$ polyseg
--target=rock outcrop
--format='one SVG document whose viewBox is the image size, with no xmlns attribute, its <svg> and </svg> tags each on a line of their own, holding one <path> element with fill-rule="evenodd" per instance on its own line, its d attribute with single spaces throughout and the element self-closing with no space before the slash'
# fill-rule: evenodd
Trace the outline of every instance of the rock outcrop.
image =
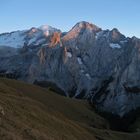
<svg viewBox="0 0 140 140">
<path fill-rule="evenodd" d="M 122 116 L 132 110 L 134 110 L 140 107 L 140 41 L 137 37 L 130 38 L 126 37 L 122 34 L 116 29 L 108 30 L 103 30 L 95 25 L 87 22 L 78 22 L 68 33 L 62 33 L 58 30 L 52 30 L 50 35 L 46 29 L 45 32 L 47 36 L 41 36 L 41 41 L 37 36 L 37 40 L 35 38 L 36 34 L 40 34 L 40 29 L 31 29 L 30 31 L 26 31 L 23 35 L 28 34 L 28 38 L 26 35 L 26 39 L 28 41 L 21 45 L 22 47 L 18 48 L 7 55 L 0 54 L 0 71 L 14 73 L 15 71 L 19 74 L 17 79 L 33 83 L 36 81 L 39 82 L 44 81 L 54 83 L 58 87 L 64 91 L 66 96 L 77 98 L 82 98 L 89 99 L 91 103 L 96 104 L 97 108 L 102 111 L 105 111 Z M 10 42 L 10 44 L 8 47 L 13 47 Z M 29 38 L 34 39 L 29 41 Z"/>
</svg>

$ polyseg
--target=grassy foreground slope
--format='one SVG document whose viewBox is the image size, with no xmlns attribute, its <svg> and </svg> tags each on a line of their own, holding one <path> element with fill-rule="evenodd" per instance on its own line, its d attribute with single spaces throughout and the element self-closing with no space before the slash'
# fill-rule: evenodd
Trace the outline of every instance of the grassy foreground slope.
<svg viewBox="0 0 140 140">
<path fill-rule="evenodd" d="M 46 89 L 36 86 L 24 83 L 19 81 L 6 79 L 0 79 L 0 140 L 122 140 L 126 139 L 127 140 L 138 140 L 140 137 L 140 133 L 125 133 L 117 132 L 109 130 L 109 126 L 108 122 L 97 114 L 93 110 L 86 101 L 77 100 L 64 97 L 56 94 Z"/>
</svg>

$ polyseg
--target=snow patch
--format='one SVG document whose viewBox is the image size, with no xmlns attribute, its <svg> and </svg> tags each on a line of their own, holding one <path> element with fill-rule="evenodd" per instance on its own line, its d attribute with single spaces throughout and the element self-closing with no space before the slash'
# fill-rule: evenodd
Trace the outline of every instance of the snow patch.
<svg viewBox="0 0 140 140">
<path fill-rule="evenodd" d="M 42 45 L 42 47 L 45 46 L 49 46 L 49 43 L 46 43 Z"/>
<path fill-rule="evenodd" d="M 35 44 L 35 45 L 39 45 L 43 43 L 44 41 L 45 43 L 45 39 L 43 38 L 41 39 L 39 39 Z"/>
<path fill-rule="evenodd" d="M 101 36 L 106 37 L 110 36 L 109 35 L 109 32 L 107 31 L 100 31 L 96 33 L 95 38 L 96 39 L 100 38 Z"/>
<path fill-rule="evenodd" d="M 83 63 L 81 57 L 77 57 L 78 62 L 81 66 Z"/>
<path fill-rule="evenodd" d="M 28 45 L 30 45 L 36 42 L 36 46 L 37 44 L 36 40 L 37 41 L 41 36 L 41 33 L 40 32 L 36 32 L 36 34 L 35 32 L 30 40 L 29 39 Z"/>
<path fill-rule="evenodd" d="M 121 44 L 127 43 L 127 40 L 122 40 L 124 41 L 120 41 Z"/>
<path fill-rule="evenodd" d="M 43 25 L 38 28 L 44 31 L 53 30 L 54 30 L 54 28 L 48 25 Z"/>
<path fill-rule="evenodd" d="M 110 43 L 110 47 L 113 48 L 121 48 L 121 46 L 119 44 L 115 43 Z"/>
<path fill-rule="evenodd" d="M 43 31 L 43 32 L 46 37 L 50 35 L 55 32 L 59 32 L 61 31 L 48 25 L 43 25 L 38 28 Z"/>
<path fill-rule="evenodd" d="M 17 31 L 15 32 L 9 33 L 0 35 L 0 46 L 7 46 L 15 48 L 19 48 L 24 46 L 25 40 L 24 41 L 25 36 L 24 32 L 25 34 L 25 31 Z"/>
<path fill-rule="evenodd" d="M 82 73 L 84 73 L 84 70 L 82 69 L 79 71 Z"/>
<path fill-rule="evenodd" d="M 97 39 L 103 34 L 103 31 L 99 31 L 101 32 L 97 32 L 95 36 L 96 40 Z"/>
<path fill-rule="evenodd" d="M 89 73 L 86 73 L 85 76 L 89 79 L 91 79 L 91 77 Z"/>
<path fill-rule="evenodd" d="M 71 52 L 67 52 L 67 55 L 70 59 L 72 56 Z"/>
<path fill-rule="evenodd" d="M 78 46 L 74 47 L 77 49 L 75 50 L 78 50 Z"/>
</svg>

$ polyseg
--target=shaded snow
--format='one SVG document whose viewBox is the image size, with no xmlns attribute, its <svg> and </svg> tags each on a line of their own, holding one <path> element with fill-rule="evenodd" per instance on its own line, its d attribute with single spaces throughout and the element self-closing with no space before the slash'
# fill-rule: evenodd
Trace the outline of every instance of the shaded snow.
<svg viewBox="0 0 140 140">
<path fill-rule="evenodd" d="M 107 38 L 109 36 L 109 32 L 105 30 L 104 30 L 97 32 L 95 36 L 95 39 L 97 39 L 101 37 L 102 37 L 102 36 Z"/>
<path fill-rule="evenodd" d="M 80 65 L 83 64 L 82 59 L 79 57 L 77 57 L 78 62 Z"/>
<path fill-rule="evenodd" d="M 124 41 L 120 41 L 121 44 L 127 43 L 127 40 L 122 40 Z"/>
<path fill-rule="evenodd" d="M 96 40 L 97 39 L 103 34 L 103 31 L 99 31 L 101 32 L 97 32 L 95 36 Z"/>
<path fill-rule="evenodd" d="M 113 48 L 121 48 L 121 46 L 119 44 L 115 43 L 110 43 L 110 47 Z"/>
<path fill-rule="evenodd" d="M 84 73 L 84 70 L 82 69 L 79 71 L 82 73 Z"/>
<path fill-rule="evenodd" d="M 44 46 L 48 46 L 49 44 L 50 43 L 46 43 L 41 46 L 43 47 Z"/>
<path fill-rule="evenodd" d="M 44 31 L 54 30 L 55 32 L 55 28 L 52 27 L 48 25 L 43 25 L 38 28 Z"/>
<path fill-rule="evenodd" d="M 37 45 L 41 44 L 46 41 L 45 40 L 44 38 L 43 38 L 41 39 L 40 39 L 34 44 Z"/>
<path fill-rule="evenodd" d="M 14 48 L 19 48 L 23 47 L 25 42 L 28 44 L 26 45 L 32 45 L 30 44 L 38 45 L 44 42 L 43 37 L 45 38 L 45 36 L 49 36 L 51 34 L 55 32 L 59 32 L 61 31 L 57 29 L 47 25 L 44 25 L 38 28 L 33 28 L 29 30 L 19 31 L 12 32 L 10 33 L 0 34 L 0 46 L 6 46 Z M 30 31 L 29 33 L 28 35 L 28 31 Z"/>
<path fill-rule="evenodd" d="M 77 51 L 78 49 L 77 45 L 76 47 L 75 47 Z"/>
<path fill-rule="evenodd" d="M 37 42 L 36 41 L 40 38 L 42 34 L 39 32 L 37 32 L 33 34 L 31 39 L 29 40 L 28 45 L 30 45 L 36 42 L 36 44 L 37 46 Z"/>
<path fill-rule="evenodd" d="M 67 56 L 71 58 L 72 56 L 71 52 L 67 52 Z"/>
<path fill-rule="evenodd" d="M 90 77 L 89 73 L 86 73 L 85 76 L 89 79 L 91 79 L 91 75 Z"/>
<path fill-rule="evenodd" d="M 0 35 L 0 46 L 7 46 L 17 48 L 23 47 L 24 45 L 25 39 L 24 41 L 25 36 L 24 32 L 26 31 L 17 31 L 15 32 L 9 33 Z"/>
</svg>

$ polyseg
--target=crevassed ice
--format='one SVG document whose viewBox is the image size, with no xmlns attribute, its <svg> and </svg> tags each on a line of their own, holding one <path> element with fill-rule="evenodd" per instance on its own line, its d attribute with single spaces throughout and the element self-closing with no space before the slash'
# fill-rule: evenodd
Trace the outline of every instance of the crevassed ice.
<svg viewBox="0 0 140 140">
<path fill-rule="evenodd" d="M 110 43 L 110 47 L 113 48 L 121 48 L 121 46 L 119 44 L 115 43 Z"/>
</svg>

